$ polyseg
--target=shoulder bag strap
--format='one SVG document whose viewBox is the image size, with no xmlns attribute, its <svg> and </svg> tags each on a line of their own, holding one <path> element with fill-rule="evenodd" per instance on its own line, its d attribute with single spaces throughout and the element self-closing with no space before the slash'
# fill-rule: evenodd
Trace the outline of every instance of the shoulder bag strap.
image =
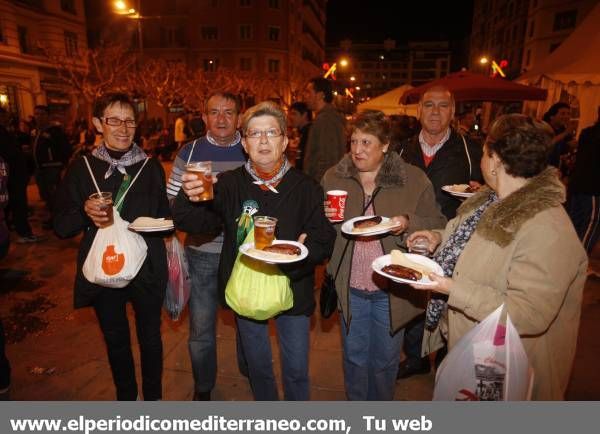
<svg viewBox="0 0 600 434">
<path fill-rule="evenodd" d="M 144 162 L 129 185 L 127 189 L 123 194 L 119 200 L 119 201 L 114 205 L 118 210 L 121 205 L 125 197 L 135 182 L 142 171 L 145 165 L 146 165 L 150 158 L 146 158 Z"/>
<path fill-rule="evenodd" d="M 468 160 L 469 168 L 469 180 L 471 180 L 472 174 L 472 165 L 471 158 L 469 153 L 468 148 L 464 135 L 461 135 L 462 140 L 464 145 L 465 152 Z"/>
<path fill-rule="evenodd" d="M 351 240 L 350 237 L 347 241 L 342 254 L 335 273 L 334 277 L 334 281 L 336 280 L 340 270 L 341 266 L 342 263 L 346 253 Z M 374 200 L 375 196 L 377 195 L 381 188 L 377 187 L 371 196 L 371 198 L 363 209 L 361 215 L 365 215 L 364 214 Z"/>
<path fill-rule="evenodd" d="M 86 156 L 82 156 L 84 160 L 90 175 L 92 179 L 94 185 L 98 193 L 102 192 L 101 191 L 94 176 L 90 165 L 88 160 Z"/>
</svg>

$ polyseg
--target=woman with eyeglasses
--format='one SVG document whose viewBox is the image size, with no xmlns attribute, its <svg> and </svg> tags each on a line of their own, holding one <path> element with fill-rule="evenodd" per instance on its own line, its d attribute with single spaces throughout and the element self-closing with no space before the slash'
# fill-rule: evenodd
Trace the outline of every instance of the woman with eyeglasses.
<svg viewBox="0 0 600 434">
<path fill-rule="evenodd" d="M 99 201 L 88 198 L 97 190 L 82 156 L 71 164 L 59 189 L 54 220 L 54 230 L 62 238 L 73 237 L 83 232 L 78 255 L 74 294 L 74 308 L 90 306 L 94 308 L 106 344 L 118 400 L 135 400 L 139 398 L 130 339 L 130 331 L 126 308 L 127 303 L 131 302 L 135 315 L 136 329 L 141 355 L 143 400 L 162 400 L 162 345 L 160 329 L 160 316 L 167 283 L 167 262 L 163 233 L 141 233 L 147 245 L 147 256 L 137 275 L 126 287 L 118 289 L 99 286 L 88 281 L 82 273 L 82 268 L 98 229 L 109 225 L 110 219 L 106 210 Z M 93 124 L 103 137 L 103 141 L 88 159 L 91 170 L 101 191 L 112 192 L 113 204 L 117 203 L 129 186 L 131 187 L 118 211 L 123 219 L 130 222 L 141 216 L 156 218 L 169 217 L 170 213 L 165 186 L 165 175 L 161 164 L 155 159 L 149 159 L 144 166 L 147 155 L 133 141 L 136 128 L 136 120 L 133 102 L 126 94 L 112 93 L 103 96 L 95 102 Z M 139 171 L 139 176 L 131 186 L 132 180 Z"/>
<path fill-rule="evenodd" d="M 222 295 L 230 277 L 239 247 L 244 241 L 245 232 L 238 222 L 248 215 L 270 216 L 277 218 L 276 239 L 303 242 L 308 250 L 308 257 L 300 262 L 279 265 L 279 269 L 289 278 L 293 295 L 293 307 L 274 318 L 281 357 L 284 396 L 285 400 L 309 400 L 308 358 L 310 317 L 314 313 L 315 304 L 313 292 L 315 267 L 331 254 L 336 233 L 324 214 L 322 203 L 323 192 L 319 184 L 290 165 L 284 154 L 288 141 L 286 134 L 286 114 L 272 102 L 263 102 L 246 111 L 242 121 L 242 144 L 249 157 L 245 165 L 232 171 L 221 173 L 214 187 L 214 200 L 200 202 L 200 196 L 204 190 L 196 175 L 182 174 L 182 187 L 172 207 L 176 226 L 187 232 L 204 232 L 208 229 L 224 224 L 224 241 L 219 264 L 219 287 Z M 257 321 L 236 315 L 241 342 L 248 365 L 251 386 L 255 400 L 278 400 L 278 392 L 272 365 L 272 354 L 267 321 Z"/>
<path fill-rule="evenodd" d="M 409 247 L 417 237 L 427 237 L 431 251 L 437 250 L 433 259 L 441 265 L 445 276 L 430 275 L 437 285 L 419 289 L 431 290 L 447 297 L 445 317 L 440 321 L 441 299 L 429 305 L 426 323 L 431 332 L 426 331 L 425 341 L 429 350 L 434 351 L 444 334 L 451 352 L 461 338 L 502 304 L 520 336 L 535 376 L 531 394 L 533 400 L 564 400 L 576 348 L 583 288 L 586 277 L 587 257 L 570 220 L 562 205 L 565 199 L 565 189 L 559 179 L 557 170 L 546 164 L 553 133 L 544 125 L 518 113 L 499 117 L 493 124 L 484 145 L 481 169 L 486 185 L 459 207 L 457 215 L 442 231 L 418 231 L 408 237 Z"/>
</svg>

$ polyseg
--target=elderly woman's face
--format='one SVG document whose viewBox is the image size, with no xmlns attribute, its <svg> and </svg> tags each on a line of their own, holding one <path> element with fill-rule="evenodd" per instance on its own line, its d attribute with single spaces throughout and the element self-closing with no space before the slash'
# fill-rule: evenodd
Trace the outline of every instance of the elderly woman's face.
<svg viewBox="0 0 600 434">
<path fill-rule="evenodd" d="M 352 160 L 356 168 L 361 172 L 365 172 L 377 170 L 383 161 L 385 153 L 389 147 L 389 143 L 381 143 L 377 136 L 364 132 L 359 129 L 355 129 L 351 137 L 351 154 Z"/>
<path fill-rule="evenodd" d="M 288 143 L 288 138 L 281 129 L 275 117 L 268 115 L 254 117 L 249 121 L 242 144 L 252 163 L 262 171 L 268 172 L 274 169 L 280 161 Z"/>
<path fill-rule="evenodd" d="M 481 171 L 485 182 L 490 188 L 496 191 L 497 185 L 497 167 L 498 157 L 490 153 L 487 143 L 484 143 L 483 149 L 483 153 L 480 164 Z"/>
<path fill-rule="evenodd" d="M 103 135 L 104 143 L 110 149 L 120 151 L 128 150 L 132 143 L 135 132 L 135 116 L 132 107 L 126 104 L 114 103 L 105 108 L 103 118 L 94 118 L 93 122 L 96 127 Z"/>
</svg>

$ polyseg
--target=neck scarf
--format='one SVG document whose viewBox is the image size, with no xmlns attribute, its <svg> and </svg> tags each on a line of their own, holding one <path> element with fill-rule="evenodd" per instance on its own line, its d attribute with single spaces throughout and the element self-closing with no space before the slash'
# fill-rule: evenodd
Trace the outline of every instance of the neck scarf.
<svg viewBox="0 0 600 434">
<path fill-rule="evenodd" d="M 113 173 L 115 169 L 123 174 L 127 174 L 125 167 L 133 165 L 147 158 L 146 154 L 140 147 L 133 143 L 131 148 L 119 159 L 115 159 L 109 155 L 106 145 L 103 142 L 102 145 L 95 149 L 92 153 L 93 156 L 108 163 L 109 167 L 104 176 L 105 179 L 109 178 Z"/>
<path fill-rule="evenodd" d="M 287 159 L 285 156 L 279 166 L 274 169 L 272 173 L 265 173 L 257 171 L 253 166 L 250 160 L 247 161 L 244 166 L 246 170 L 254 180 L 253 184 L 259 185 L 260 188 L 264 190 L 269 190 L 275 193 L 279 193 L 275 188 L 279 183 L 283 177 L 291 167 Z"/>
<path fill-rule="evenodd" d="M 462 222 L 450 236 L 444 246 L 433 256 L 433 260 L 439 264 L 442 268 L 446 277 L 451 277 L 457 262 L 465 246 L 474 232 L 481 217 L 486 209 L 494 202 L 498 199 L 495 192 L 491 192 L 487 200 L 476 209 L 474 213 Z M 439 294 L 434 294 L 430 300 L 427 307 L 425 323 L 427 328 L 432 329 L 436 327 L 446 307 L 447 296 Z"/>
</svg>

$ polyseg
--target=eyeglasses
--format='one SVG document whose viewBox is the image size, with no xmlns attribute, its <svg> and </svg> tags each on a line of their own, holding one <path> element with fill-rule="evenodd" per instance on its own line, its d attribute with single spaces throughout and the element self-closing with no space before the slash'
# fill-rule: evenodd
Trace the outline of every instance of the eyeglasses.
<svg viewBox="0 0 600 434">
<path fill-rule="evenodd" d="M 253 139 L 259 139 L 263 134 L 265 135 L 267 139 L 273 139 L 277 137 L 279 137 L 283 135 L 281 132 L 276 129 L 270 129 L 268 130 L 250 130 L 246 132 L 246 138 Z"/>
<path fill-rule="evenodd" d="M 124 124 L 125 124 L 127 128 L 135 128 L 137 124 L 135 120 L 127 119 L 129 120 L 123 120 L 116 117 L 109 117 L 107 118 L 101 118 L 107 125 L 111 126 L 120 127 Z"/>
</svg>

